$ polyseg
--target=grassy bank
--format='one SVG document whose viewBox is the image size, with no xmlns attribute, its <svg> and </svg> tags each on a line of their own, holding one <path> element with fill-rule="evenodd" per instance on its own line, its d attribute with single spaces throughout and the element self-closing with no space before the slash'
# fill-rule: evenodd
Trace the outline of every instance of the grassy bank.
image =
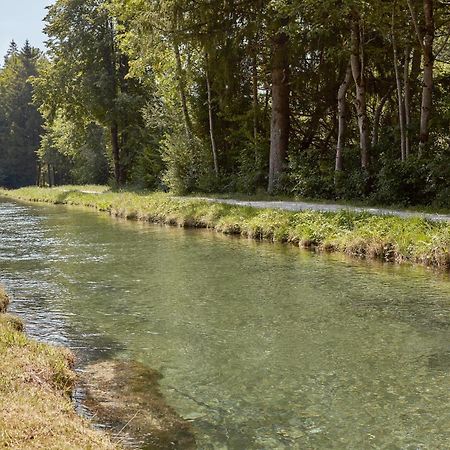
<svg viewBox="0 0 450 450">
<path fill-rule="evenodd" d="M 375 216 L 367 213 L 333 212 L 292 212 L 276 210 L 259 210 L 254 208 L 213 203 L 194 199 L 185 200 L 175 199 L 164 193 L 113 192 L 101 187 L 70 187 L 66 186 L 52 189 L 33 188 L 25 188 L 13 191 L 0 191 L 0 195 L 22 200 L 85 206 L 108 212 L 113 216 L 137 220 L 188 227 L 203 227 L 230 234 L 238 234 L 249 238 L 291 243 L 296 245 L 321 251 L 338 251 L 352 256 L 374 258 L 400 263 L 409 262 L 422 264 L 446 270 L 450 269 L 450 224 L 446 222 L 436 223 L 420 218 L 401 218 L 390 216 Z"/>
<path fill-rule="evenodd" d="M 113 445 L 107 436 L 93 430 L 88 423 L 76 414 L 70 398 L 76 376 L 72 370 L 73 357 L 69 351 L 36 342 L 30 339 L 22 332 L 23 326 L 19 319 L 3 312 L 2 305 L 8 304 L 8 299 L 3 289 L 0 288 L 0 348 L 0 447 L 14 449 L 113 449 L 118 447 Z"/>
</svg>

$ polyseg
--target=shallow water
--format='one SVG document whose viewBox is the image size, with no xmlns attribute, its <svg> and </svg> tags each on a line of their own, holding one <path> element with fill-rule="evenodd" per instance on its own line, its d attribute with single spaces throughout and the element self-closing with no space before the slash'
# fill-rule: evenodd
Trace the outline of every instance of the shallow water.
<svg viewBox="0 0 450 450">
<path fill-rule="evenodd" d="M 61 207 L 18 204 L 0 200 L 0 279 L 15 297 L 11 309 L 26 319 L 28 332 L 40 340 L 71 346 L 80 355 L 81 365 L 96 359 L 114 358 L 136 360 L 163 373 L 162 389 L 170 404 L 185 418 L 191 419 L 200 449 L 348 449 L 376 448 L 391 449 L 450 449 L 450 284 L 448 276 L 431 273 L 423 269 L 360 262 L 332 256 L 316 255 L 293 248 L 225 237 L 212 232 L 178 229 L 112 220 L 103 214 Z"/>
</svg>

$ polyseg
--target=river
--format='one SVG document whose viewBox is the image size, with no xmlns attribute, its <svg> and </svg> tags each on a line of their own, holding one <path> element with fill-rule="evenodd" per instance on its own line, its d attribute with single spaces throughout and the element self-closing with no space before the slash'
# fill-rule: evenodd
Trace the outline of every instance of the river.
<svg viewBox="0 0 450 450">
<path fill-rule="evenodd" d="M 110 219 L 106 214 L 59 206 L 27 205 L 0 199 L 0 279 L 15 298 L 10 310 L 25 319 L 28 333 L 42 341 L 66 345 L 78 353 L 81 365 L 96 359 L 133 360 L 162 373 L 161 388 L 167 400 L 181 416 L 191 420 L 199 449 L 439 449 L 450 448 L 450 284 L 448 274 L 437 274 L 421 268 L 364 262 L 331 255 L 320 255 L 285 245 L 275 245 L 228 237 L 203 230 L 186 230 Z"/>
</svg>

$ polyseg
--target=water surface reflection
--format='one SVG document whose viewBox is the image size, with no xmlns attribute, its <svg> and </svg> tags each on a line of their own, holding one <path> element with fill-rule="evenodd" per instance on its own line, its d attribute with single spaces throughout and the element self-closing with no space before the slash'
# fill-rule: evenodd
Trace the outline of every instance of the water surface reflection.
<svg viewBox="0 0 450 450">
<path fill-rule="evenodd" d="M 163 373 L 162 388 L 169 401 L 183 417 L 193 420 L 199 449 L 337 448 L 450 448 L 450 321 L 450 285 L 448 277 L 409 267 L 383 266 L 336 257 L 316 255 L 293 248 L 230 238 L 208 232 L 183 230 L 112 220 L 105 215 L 61 207 L 31 206 L 5 202 L 0 203 L 0 276 L 14 296 L 13 310 L 26 318 L 29 332 L 41 340 L 68 345 L 77 350 L 84 364 L 92 360 L 114 358 L 134 360 Z"/>
</svg>

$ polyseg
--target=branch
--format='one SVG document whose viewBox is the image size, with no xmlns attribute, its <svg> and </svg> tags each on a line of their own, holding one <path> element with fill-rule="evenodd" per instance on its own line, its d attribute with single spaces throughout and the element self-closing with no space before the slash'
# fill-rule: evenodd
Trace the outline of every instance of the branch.
<svg viewBox="0 0 450 450">
<path fill-rule="evenodd" d="M 425 54 L 425 49 L 423 41 L 423 37 L 420 29 L 416 13 L 412 4 L 411 0 L 407 0 L 407 2 L 410 12 L 411 16 L 419 43 L 423 54 L 424 52 Z"/>
</svg>

